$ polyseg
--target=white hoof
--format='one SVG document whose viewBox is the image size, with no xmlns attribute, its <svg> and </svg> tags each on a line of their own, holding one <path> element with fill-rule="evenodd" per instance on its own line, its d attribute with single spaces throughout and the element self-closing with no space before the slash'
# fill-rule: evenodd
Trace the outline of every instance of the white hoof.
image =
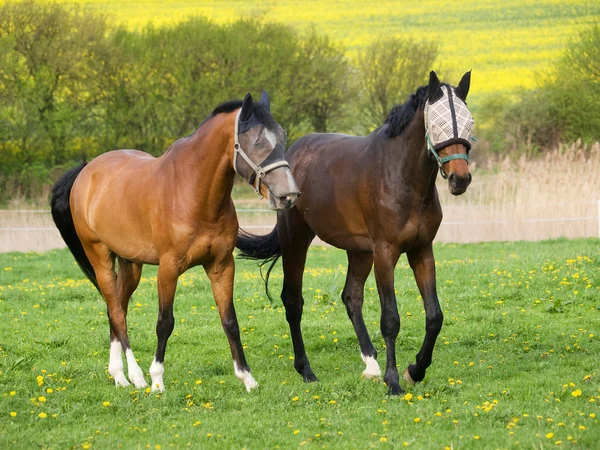
<svg viewBox="0 0 600 450">
<path fill-rule="evenodd" d="M 122 370 L 119 374 L 114 373 L 116 374 L 111 373 L 114 379 L 116 388 L 117 387 L 124 387 L 131 386 L 129 382 L 126 378 Z"/>
<path fill-rule="evenodd" d="M 361 354 L 362 361 L 366 364 L 366 368 L 362 374 L 365 378 L 377 378 L 381 377 L 381 371 L 378 363 L 374 357 L 370 356 L 365 356 Z"/>
<path fill-rule="evenodd" d="M 249 371 L 243 370 L 239 370 L 236 363 L 234 361 L 234 371 L 237 378 L 241 380 L 244 384 L 247 391 L 248 392 L 258 387 L 258 384 L 253 377 Z"/>
<path fill-rule="evenodd" d="M 129 378 L 136 388 L 143 388 L 147 386 L 147 383 L 143 375 L 143 373 L 139 366 L 136 368 L 130 368 L 128 372 Z"/>
<path fill-rule="evenodd" d="M 403 375 L 403 379 L 409 383 L 413 385 L 417 383 L 412 379 L 408 370 L 409 369 L 406 369 Z"/>
<path fill-rule="evenodd" d="M 142 388 L 148 386 L 144 378 L 143 373 L 141 369 L 137 363 L 134 355 L 131 349 L 127 349 L 125 352 L 126 357 L 128 366 L 128 373 L 130 381 L 138 388 Z"/>
<path fill-rule="evenodd" d="M 154 360 L 149 370 L 152 380 L 152 392 L 163 392 L 165 388 L 164 389 L 163 377 L 164 371 L 164 367 L 163 363 L 159 363 Z"/>
<path fill-rule="evenodd" d="M 151 391 L 154 392 L 164 392 L 164 385 L 161 383 L 152 383 L 152 387 Z"/>
</svg>

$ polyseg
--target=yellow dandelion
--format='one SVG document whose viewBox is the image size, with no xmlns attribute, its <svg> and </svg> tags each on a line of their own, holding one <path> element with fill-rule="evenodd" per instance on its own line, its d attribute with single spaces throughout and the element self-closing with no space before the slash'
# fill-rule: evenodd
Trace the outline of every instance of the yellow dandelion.
<svg viewBox="0 0 600 450">
<path fill-rule="evenodd" d="M 82 444 L 82 448 L 85 450 L 88 450 L 91 446 L 91 445 L 87 443 L 83 443 L 85 444 Z"/>
<path fill-rule="evenodd" d="M 383 443 L 389 442 L 387 441 L 389 440 L 385 437 L 380 437 L 379 441 Z"/>
<path fill-rule="evenodd" d="M 294 436 L 295 435 L 299 434 L 300 430 L 297 429 L 293 431 Z"/>
<path fill-rule="evenodd" d="M 292 401 L 296 402 L 297 400 L 298 402 L 299 398 L 297 395 L 296 397 L 292 398 Z"/>
<path fill-rule="evenodd" d="M 12 417 L 16 417 L 17 413 L 13 411 L 11 413 L 10 411 L 10 416 Z"/>
<path fill-rule="evenodd" d="M 107 407 L 111 405 L 110 402 L 106 401 L 104 401 L 103 404 L 104 407 Z"/>
<path fill-rule="evenodd" d="M 330 399 L 329 404 L 336 404 L 336 400 L 331 400 Z"/>
<path fill-rule="evenodd" d="M 15 396 L 16 394 L 16 392 L 15 391 L 11 391 L 9 395 L 11 396 Z"/>
<path fill-rule="evenodd" d="M 577 428 L 580 430 L 584 430 L 587 428 L 585 426 L 581 425 Z"/>
<path fill-rule="evenodd" d="M 200 379 L 199 379 L 195 381 L 195 384 L 198 385 L 202 384 L 202 380 Z"/>
<path fill-rule="evenodd" d="M 589 417 L 593 419 L 596 418 L 596 414 L 595 413 L 591 413 L 590 412 Z"/>
<path fill-rule="evenodd" d="M 480 436 L 476 435 L 474 437 L 475 440 L 479 440 L 480 438 Z"/>
<path fill-rule="evenodd" d="M 413 395 L 409 393 L 407 393 L 406 395 L 405 393 L 404 400 L 409 401 L 413 398 Z"/>
<path fill-rule="evenodd" d="M 422 420 L 418 417 L 416 417 L 415 419 L 414 417 L 414 422 L 417 423 L 418 423 Z"/>
<path fill-rule="evenodd" d="M 560 445 L 563 443 L 561 442 L 563 441 L 559 440 L 555 442 L 555 445 Z"/>
<path fill-rule="evenodd" d="M 547 439 L 552 439 L 554 437 L 554 433 L 552 432 L 547 433 L 545 436 Z"/>
<path fill-rule="evenodd" d="M 36 378 L 38 385 L 38 386 L 42 386 L 44 383 L 44 377 L 40 375 L 36 377 Z"/>
<path fill-rule="evenodd" d="M 49 388 L 45 390 L 47 391 L 46 392 L 50 394 L 53 393 L 53 389 Z"/>
<path fill-rule="evenodd" d="M 578 397 L 582 395 L 582 391 L 579 389 L 578 389 L 574 391 L 570 394 L 574 397 Z"/>
<path fill-rule="evenodd" d="M 42 419 L 43 419 L 47 418 L 47 414 L 44 412 L 42 412 L 38 414 L 38 417 Z"/>
<path fill-rule="evenodd" d="M 46 398 L 44 396 L 40 396 L 39 398 L 38 396 L 38 401 L 42 403 L 45 402 L 46 402 Z"/>
</svg>

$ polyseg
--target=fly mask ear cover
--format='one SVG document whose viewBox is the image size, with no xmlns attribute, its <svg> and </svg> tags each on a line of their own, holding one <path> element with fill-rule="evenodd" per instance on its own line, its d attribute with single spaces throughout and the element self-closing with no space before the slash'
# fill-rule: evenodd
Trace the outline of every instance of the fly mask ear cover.
<svg viewBox="0 0 600 450">
<path fill-rule="evenodd" d="M 456 95 L 451 87 L 447 85 L 440 86 L 441 95 L 432 102 L 428 100 L 425 106 L 425 124 L 428 148 L 436 156 L 438 151 L 452 144 L 464 144 L 468 152 L 471 147 L 471 140 L 474 120 L 466 104 L 459 98 Z M 468 161 L 468 157 L 462 158 Z"/>
</svg>

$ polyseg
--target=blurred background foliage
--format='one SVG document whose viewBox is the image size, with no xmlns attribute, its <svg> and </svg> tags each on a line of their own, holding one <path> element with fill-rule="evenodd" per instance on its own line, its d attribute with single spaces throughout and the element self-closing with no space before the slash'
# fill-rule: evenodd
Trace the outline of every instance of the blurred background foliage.
<svg viewBox="0 0 600 450">
<path fill-rule="evenodd" d="M 378 38 L 349 59 L 345 47 L 314 28 L 299 33 L 289 26 L 249 17 L 220 25 L 202 17 L 191 17 L 177 23 L 159 26 L 150 25 L 134 30 L 114 25 L 104 14 L 81 6 L 28 1 L 0 4 L 0 202 L 18 194 L 28 198 L 43 195 L 56 176 L 79 159 L 90 159 L 109 150 L 133 147 L 159 156 L 175 139 L 192 133 L 213 108 L 224 101 L 242 97 L 248 91 L 258 94 L 264 89 L 270 93 L 274 118 L 288 131 L 289 144 L 302 135 L 314 131 L 366 134 L 382 123 L 389 110 L 426 82 L 432 68 L 454 85 L 465 69 L 445 66 L 439 63 L 439 47 L 432 41 L 398 37 Z M 600 139 L 600 25 L 594 22 L 580 31 L 548 73 L 536 77 L 534 88 L 488 96 L 477 108 L 478 157 L 506 152 L 535 154 L 565 141 L 591 142 Z"/>
</svg>

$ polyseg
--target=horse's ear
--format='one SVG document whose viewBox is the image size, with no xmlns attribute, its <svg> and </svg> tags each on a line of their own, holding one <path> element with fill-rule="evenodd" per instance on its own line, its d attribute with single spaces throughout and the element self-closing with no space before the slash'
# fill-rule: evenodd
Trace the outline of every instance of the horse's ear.
<svg viewBox="0 0 600 450">
<path fill-rule="evenodd" d="M 440 88 L 441 84 L 435 72 L 431 70 L 430 74 L 428 92 L 428 97 L 431 104 L 436 100 L 437 100 L 438 96 L 441 91 Z"/>
<path fill-rule="evenodd" d="M 253 109 L 253 102 L 251 94 L 248 92 L 244 98 L 242 105 L 240 116 L 240 121 L 245 122 L 250 119 Z"/>
<path fill-rule="evenodd" d="M 267 91 L 263 91 L 260 98 L 260 104 L 263 105 L 270 113 L 270 100 Z"/>
<path fill-rule="evenodd" d="M 457 95 L 461 100 L 466 101 L 466 98 L 469 91 L 470 85 L 471 71 L 465 73 L 460 81 L 458 86 L 455 91 Z"/>
</svg>

